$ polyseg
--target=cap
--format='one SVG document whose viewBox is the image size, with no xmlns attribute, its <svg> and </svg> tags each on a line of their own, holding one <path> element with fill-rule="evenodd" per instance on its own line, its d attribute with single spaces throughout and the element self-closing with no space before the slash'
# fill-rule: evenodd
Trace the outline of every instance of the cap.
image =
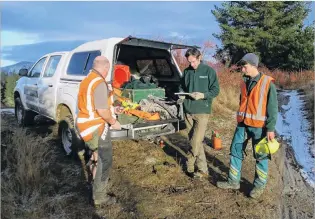
<svg viewBox="0 0 315 219">
<path fill-rule="evenodd" d="M 253 53 L 248 53 L 239 61 L 243 61 L 252 65 L 258 67 L 259 59 L 257 55 Z"/>
</svg>

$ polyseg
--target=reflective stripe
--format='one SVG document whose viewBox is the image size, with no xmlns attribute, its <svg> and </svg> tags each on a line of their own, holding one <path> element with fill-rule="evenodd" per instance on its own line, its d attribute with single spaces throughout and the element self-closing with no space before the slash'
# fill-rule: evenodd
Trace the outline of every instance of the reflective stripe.
<svg viewBox="0 0 315 219">
<path fill-rule="evenodd" d="M 267 176 L 263 174 L 260 170 L 257 170 L 257 174 L 259 178 L 261 181 L 266 182 L 267 178 Z"/>
<path fill-rule="evenodd" d="M 90 127 L 87 129 L 81 132 L 80 134 L 82 138 L 92 133 L 103 124 L 99 124 L 91 127 Z"/>
<path fill-rule="evenodd" d="M 230 168 L 234 170 L 234 171 L 238 173 L 239 172 L 237 168 L 236 168 L 232 165 L 230 165 Z"/>
<path fill-rule="evenodd" d="M 111 104 L 110 105 L 110 110 L 113 117 L 116 118 L 116 116 L 114 110 L 114 106 Z M 113 90 L 112 85 L 111 84 L 107 84 L 107 86 L 110 94 Z M 114 102 L 114 95 L 110 95 L 110 98 L 109 96 L 111 103 L 115 103 Z"/>
<path fill-rule="evenodd" d="M 254 115 L 246 113 L 246 114 L 245 117 L 248 118 L 261 121 L 266 121 L 267 119 L 267 117 L 266 116 L 262 116 Z M 244 112 L 237 112 L 237 115 L 240 116 L 244 117 L 245 112 L 244 114 Z"/>
<path fill-rule="evenodd" d="M 259 171 L 265 176 L 267 176 L 267 173 L 258 167 L 256 167 L 258 171 Z"/>
<path fill-rule="evenodd" d="M 91 118 L 93 119 L 89 118 L 78 118 L 77 120 L 78 125 L 79 124 L 87 122 L 94 121 L 102 118 L 100 117 L 96 117 L 98 118 Z"/>
<path fill-rule="evenodd" d="M 100 80 L 102 80 L 102 78 L 100 77 L 96 77 L 98 78 L 93 79 L 90 83 L 88 87 L 87 94 L 87 109 L 89 114 L 89 118 L 92 119 L 94 118 L 94 114 L 92 106 L 92 101 L 91 94 L 92 88 L 95 83 Z"/>
<path fill-rule="evenodd" d="M 109 127 L 108 123 L 105 123 L 104 131 L 103 132 L 101 136 L 102 140 L 105 140 L 106 137 L 108 132 Z"/>
<path fill-rule="evenodd" d="M 258 105 L 257 112 L 257 117 L 261 117 L 262 115 L 262 108 L 264 97 L 265 90 L 269 77 L 270 76 L 264 76 L 264 81 L 263 79 L 262 86 L 260 88 L 260 93 Z M 258 120 L 260 120 L 259 118 Z"/>
<path fill-rule="evenodd" d="M 244 114 L 246 113 L 238 111 L 237 114 L 239 116 L 245 117 L 244 116 Z"/>
</svg>

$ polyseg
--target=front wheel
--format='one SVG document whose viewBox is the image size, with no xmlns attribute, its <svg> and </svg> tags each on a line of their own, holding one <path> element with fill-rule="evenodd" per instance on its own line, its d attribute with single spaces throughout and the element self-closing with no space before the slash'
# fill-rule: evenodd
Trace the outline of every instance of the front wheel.
<svg viewBox="0 0 315 219">
<path fill-rule="evenodd" d="M 23 105 L 20 98 L 19 97 L 15 99 L 15 116 L 17 120 L 18 125 L 24 127 L 33 124 L 36 113 L 31 111 L 26 110 Z"/>
</svg>

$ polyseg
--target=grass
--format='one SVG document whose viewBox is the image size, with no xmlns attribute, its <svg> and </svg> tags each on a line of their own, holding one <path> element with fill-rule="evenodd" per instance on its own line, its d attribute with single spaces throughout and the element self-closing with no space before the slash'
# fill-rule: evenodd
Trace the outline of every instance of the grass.
<svg viewBox="0 0 315 219">
<path fill-rule="evenodd" d="M 220 92 L 218 96 L 214 99 L 213 106 L 213 112 L 214 116 L 218 116 L 229 117 L 231 113 L 236 112 L 239 106 L 239 100 L 240 96 L 239 91 L 240 91 L 239 86 L 239 80 L 240 82 L 242 76 L 240 73 L 234 72 L 229 71 L 229 69 L 222 67 L 217 70 L 217 74 L 219 79 L 220 88 Z"/>
<path fill-rule="evenodd" d="M 1 146 L 1 175 L 2 179 L 1 186 L 1 214 L 3 219 L 22 218 L 73 218 L 77 216 L 80 218 L 91 218 L 93 211 L 91 207 L 87 206 L 86 195 L 81 193 L 79 197 L 77 191 L 81 191 L 84 186 L 81 177 L 81 169 L 76 163 L 72 162 L 61 163 L 60 160 L 65 158 L 56 150 L 56 144 L 48 137 L 43 138 L 29 133 L 29 130 L 24 130 L 20 128 L 10 127 L 6 120 L 2 120 L 2 128 L 1 133 L 2 137 Z M 77 202 L 75 206 L 71 204 Z"/>
</svg>

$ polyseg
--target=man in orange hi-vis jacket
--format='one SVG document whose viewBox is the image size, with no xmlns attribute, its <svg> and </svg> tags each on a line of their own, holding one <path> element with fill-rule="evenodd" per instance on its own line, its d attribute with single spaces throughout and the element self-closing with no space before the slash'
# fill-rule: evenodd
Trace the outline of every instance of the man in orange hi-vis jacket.
<svg viewBox="0 0 315 219">
<path fill-rule="evenodd" d="M 268 170 L 268 157 L 256 154 L 254 148 L 256 144 L 266 137 L 271 142 L 275 137 L 275 127 L 277 119 L 278 109 L 277 93 L 273 78 L 258 71 L 258 57 L 252 53 L 247 53 L 238 64 L 242 66 L 242 70 L 245 74 L 241 83 L 241 93 L 240 106 L 237 115 L 237 120 L 238 124 L 236 128 L 230 150 L 231 152 L 230 165 L 228 181 L 218 182 L 217 187 L 224 189 L 240 189 L 241 168 L 242 166 L 243 155 L 248 139 L 252 139 L 253 150 L 256 161 L 256 170 L 254 183 L 254 187 L 248 195 L 253 198 L 259 198 L 263 192 L 267 182 Z M 246 140 L 245 139 L 245 135 L 247 135 Z"/>
<path fill-rule="evenodd" d="M 97 164 L 96 167 L 96 171 L 92 189 L 94 205 L 97 206 L 103 204 L 110 204 L 116 202 L 115 198 L 107 194 L 109 174 L 112 164 L 112 146 L 110 136 L 110 131 L 109 126 L 113 129 L 121 129 L 120 124 L 115 118 L 114 113 L 115 113 L 112 104 L 112 92 L 109 92 L 108 86 L 105 80 L 109 70 L 110 64 L 107 58 L 103 56 L 97 56 L 94 61 L 92 68 L 88 75 L 84 78 L 80 84 L 78 98 L 78 117 L 76 123 L 78 129 L 81 137 L 92 152 L 92 157 Z"/>
</svg>

